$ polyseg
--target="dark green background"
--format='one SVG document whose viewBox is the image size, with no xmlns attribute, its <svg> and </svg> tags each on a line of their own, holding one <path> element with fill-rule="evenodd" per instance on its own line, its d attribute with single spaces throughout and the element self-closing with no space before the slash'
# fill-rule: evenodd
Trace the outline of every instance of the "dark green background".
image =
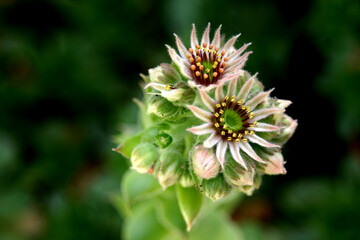
<svg viewBox="0 0 360 240">
<path fill-rule="evenodd" d="M 236 46 L 252 41 L 250 48 L 253 52 L 245 68 L 251 73 L 259 72 L 259 77 L 267 89 L 275 87 L 273 95 L 294 102 L 286 112 L 299 121 L 299 126 L 294 136 L 284 148 L 287 176 L 265 177 L 262 188 L 252 197 L 246 199 L 231 215 L 233 220 L 243 227 L 249 239 L 360 239 L 358 228 L 360 220 L 359 168 L 360 162 L 360 2 L 355 0 L 273 1 L 164 0 L 160 1 L 140 0 L 88 0 L 78 1 L 62 0 L 38 1 L 0 0 L 0 239 L 120 239 L 122 220 L 109 200 L 111 195 L 119 190 L 121 178 L 129 165 L 128 161 L 111 150 L 123 123 L 135 124 L 137 109 L 131 98 L 141 96 L 139 73 L 147 73 L 148 69 L 170 60 L 164 44 L 175 46 L 173 32 L 177 33 L 188 47 L 191 24 L 196 23 L 199 37 L 209 21 L 213 30 L 222 24 L 222 31 L 228 38 L 240 32 L 243 33 Z"/>
</svg>

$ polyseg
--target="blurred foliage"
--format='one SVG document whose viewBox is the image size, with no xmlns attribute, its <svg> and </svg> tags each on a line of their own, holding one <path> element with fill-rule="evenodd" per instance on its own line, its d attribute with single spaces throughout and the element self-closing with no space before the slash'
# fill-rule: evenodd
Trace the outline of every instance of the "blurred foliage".
<svg viewBox="0 0 360 240">
<path fill-rule="evenodd" d="M 242 226 L 242 234 L 248 239 L 356 239 L 357 224 L 360 220 L 358 205 L 359 197 L 357 193 L 359 174 L 355 165 L 359 163 L 360 101 L 360 2 L 355 0 L 322 0 L 294 2 L 272 1 L 159 0 L 89 1 L 51 0 L 1 0 L 0 5 L 0 239 L 117 239 L 131 233 L 133 222 L 140 221 L 162 228 L 166 232 L 169 226 L 152 221 L 154 206 L 149 205 L 137 211 L 140 217 L 125 223 L 126 232 L 120 234 L 123 221 L 117 211 L 118 205 L 113 206 L 123 174 L 129 167 L 126 159 L 111 151 L 115 135 L 120 133 L 121 123 L 136 124 L 136 109 L 130 98 L 140 96 L 138 74 L 169 60 L 164 44 L 175 45 L 172 33 L 176 32 L 185 42 L 189 42 L 191 23 L 195 22 L 200 30 L 210 21 L 214 28 L 221 24 L 228 37 L 242 31 L 238 46 L 252 41 L 252 53 L 246 67 L 252 73 L 257 72 L 267 88 L 276 87 L 274 95 L 294 101 L 288 113 L 299 120 L 299 128 L 285 150 L 288 175 L 265 180 L 263 188 L 252 197 L 238 204 L 231 215 L 233 222 Z M 228 210 L 208 219 L 210 226 L 229 223 Z M 341 175 L 339 169 L 346 157 L 352 159 Z M 301 180 L 307 176 L 321 180 Z"/>
</svg>

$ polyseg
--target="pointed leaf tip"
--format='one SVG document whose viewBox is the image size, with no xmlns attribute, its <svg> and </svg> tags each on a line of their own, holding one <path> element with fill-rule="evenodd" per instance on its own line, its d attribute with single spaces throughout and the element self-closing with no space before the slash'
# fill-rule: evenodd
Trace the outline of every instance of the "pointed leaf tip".
<svg viewBox="0 0 360 240">
<path fill-rule="evenodd" d="M 189 232 L 201 209 L 201 207 L 203 203 L 203 195 L 193 187 L 185 188 L 183 188 L 179 183 L 177 186 L 177 196 L 179 207 L 183 216 L 185 222 L 187 226 L 187 231 Z"/>
</svg>

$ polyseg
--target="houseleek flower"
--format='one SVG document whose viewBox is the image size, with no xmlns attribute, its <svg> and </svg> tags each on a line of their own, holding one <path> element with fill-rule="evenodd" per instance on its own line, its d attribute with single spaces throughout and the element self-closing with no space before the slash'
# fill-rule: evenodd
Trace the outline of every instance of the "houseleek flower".
<svg viewBox="0 0 360 240">
<path fill-rule="evenodd" d="M 179 54 L 169 46 L 167 46 L 171 59 L 178 67 L 183 76 L 189 80 L 188 82 L 190 86 L 196 86 L 208 91 L 213 88 L 219 83 L 227 81 L 231 76 L 242 68 L 251 52 L 247 52 L 242 54 L 250 44 L 246 44 L 239 49 L 235 49 L 234 45 L 240 34 L 229 39 L 225 44 L 221 44 L 221 25 L 216 31 L 213 40 L 210 42 L 210 23 L 209 23 L 203 34 L 200 43 L 198 40 L 194 23 L 191 35 L 191 47 L 187 49 L 182 42 L 179 37 L 174 33 Z"/>
<path fill-rule="evenodd" d="M 245 84 L 241 86 L 240 91 L 236 91 L 238 81 L 238 77 L 234 77 L 230 82 L 228 87 L 226 96 L 224 96 L 223 89 L 223 83 L 217 86 L 214 100 L 207 93 L 200 89 L 199 90 L 200 95 L 203 102 L 210 112 L 193 105 L 188 106 L 196 117 L 207 123 L 187 129 L 197 135 L 211 134 L 205 141 L 203 145 L 207 148 L 211 148 L 216 145 L 216 154 L 218 161 L 224 168 L 225 154 L 229 146 L 233 158 L 247 170 L 247 166 L 240 153 L 240 149 L 248 155 L 254 160 L 260 163 L 266 163 L 256 153 L 253 149 L 250 143 L 254 143 L 266 148 L 276 148 L 281 147 L 265 140 L 257 135 L 257 132 L 266 132 L 277 131 L 281 128 L 260 121 L 270 115 L 285 111 L 280 108 L 262 107 L 258 107 L 268 96 L 272 90 L 265 92 L 260 92 L 250 97 L 248 96 L 253 84 L 255 75 L 245 82 Z"/>
<path fill-rule="evenodd" d="M 293 134 L 297 126 L 297 121 L 284 113 L 291 101 L 279 99 L 270 96 L 273 90 L 264 91 L 264 87 L 258 79 L 256 74 L 251 76 L 243 67 L 251 52 L 244 52 L 249 43 L 238 49 L 233 47 L 239 35 L 233 37 L 222 45 L 220 27 L 216 31 L 214 37 L 210 42 L 210 23 L 203 33 L 200 43 L 197 38 L 195 24 L 192 29 L 190 48 L 186 48 L 177 35 L 175 35 L 178 52 L 167 45 L 172 63 L 163 63 L 149 70 L 149 76 L 141 75 L 144 81 L 143 87 L 144 97 L 143 101 L 135 100 L 140 108 L 141 131 L 127 135 L 119 147 L 115 149 L 131 160 L 132 169 L 144 174 L 150 174 L 157 178 L 163 189 L 175 185 L 185 188 L 194 188 L 213 201 L 226 197 L 234 189 L 249 195 L 259 188 L 263 174 L 286 174 L 284 159 L 280 149 Z"/>
</svg>

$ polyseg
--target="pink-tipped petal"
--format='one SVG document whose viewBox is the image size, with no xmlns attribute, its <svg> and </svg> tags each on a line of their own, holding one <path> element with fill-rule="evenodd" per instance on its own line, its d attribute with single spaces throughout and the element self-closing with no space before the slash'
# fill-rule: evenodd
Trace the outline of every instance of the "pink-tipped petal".
<svg viewBox="0 0 360 240">
<path fill-rule="evenodd" d="M 224 73 L 223 78 L 231 76 L 237 74 L 238 76 L 242 75 L 243 77 L 244 73 L 244 69 L 243 71 L 242 69 L 244 66 L 247 60 L 247 58 L 245 59 L 239 64 L 235 66 L 233 66 L 230 68 L 225 69 Z"/>
<path fill-rule="evenodd" d="M 219 142 L 221 138 L 216 132 L 213 132 L 204 142 L 204 144 L 203 142 L 204 147 L 209 148 L 211 148 Z"/>
<path fill-rule="evenodd" d="M 172 60 L 180 69 L 181 73 L 185 76 L 190 79 L 192 78 L 191 73 L 189 69 L 190 69 L 190 63 L 189 63 L 183 59 L 178 55 L 174 49 L 167 45 L 166 46 L 168 49 L 169 54 Z"/>
<path fill-rule="evenodd" d="M 188 50 L 186 49 L 182 42 L 176 34 L 174 34 L 175 38 L 176 38 L 176 42 L 178 50 L 180 54 L 183 59 L 186 59 L 188 54 L 189 54 Z"/>
<path fill-rule="evenodd" d="M 224 97 L 223 90 L 223 83 L 219 83 L 219 84 L 216 89 L 215 92 L 215 101 L 219 103 L 219 102 L 223 101 Z"/>
<path fill-rule="evenodd" d="M 209 44 L 210 43 L 210 39 L 209 35 L 210 31 L 210 23 L 208 23 L 208 25 L 204 32 L 202 37 L 201 44 L 205 43 Z"/>
<path fill-rule="evenodd" d="M 238 75 L 237 75 L 230 80 L 228 90 L 227 95 L 230 97 L 234 96 L 236 92 L 236 88 L 237 84 Z"/>
<path fill-rule="evenodd" d="M 250 128 L 257 132 L 268 132 L 277 131 L 281 129 L 281 127 L 276 126 L 264 123 L 259 123 L 261 122 L 257 123 L 257 126 L 255 126 L 252 128 Z"/>
<path fill-rule="evenodd" d="M 196 45 L 198 45 L 198 41 L 196 33 L 196 29 L 195 24 L 192 24 L 191 40 L 191 48 L 194 49 L 196 48 Z"/>
<path fill-rule="evenodd" d="M 204 124 L 190 128 L 186 129 L 196 135 L 202 135 L 214 132 L 214 128 L 213 130 L 212 125 L 214 124 L 210 123 L 206 123 Z"/>
<path fill-rule="evenodd" d="M 211 122 L 211 120 L 212 114 L 197 107 L 192 105 L 187 105 L 187 106 L 193 113 L 196 117 L 206 122 Z"/>
<path fill-rule="evenodd" d="M 216 104 L 214 100 L 211 98 L 209 96 L 206 92 L 200 89 L 199 88 L 200 95 L 203 102 L 210 111 L 213 111 Z"/>
<path fill-rule="evenodd" d="M 280 146 L 270 143 L 256 135 L 248 135 L 247 137 L 249 141 L 250 141 L 264 147 L 280 147 Z"/>
<path fill-rule="evenodd" d="M 277 103 L 279 108 L 287 108 L 290 104 L 291 106 L 292 102 L 288 100 L 278 99 L 277 98 Z"/>
<path fill-rule="evenodd" d="M 240 148 L 238 143 L 232 142 L 229 143 L 230 151 L 235 161 L 237 162 L 247 170 L 248 169 L 242 157 L 241 157 L 239 148 Z"/>
<path fill-rule="evenodd" d="M 216 151 L 216 156 L 222 168 L 223 170 L 224 168 L 225 156 L 227 148 L 227 141 L 220 140 L 217 146 Z"/>
<path fill-rule="evenodd" d="M 245 64 L 247 60 L 249 55 L 253 53 L 250 51 L 251 52 L 246 52 L 245 54 L 238 58 L 228 62 L 227 68 L 231 71 L 234 69 L 238 68 L 239 65 L 242 64 L 244 65 Z"/>
<path fill-rule="evenodd" d="M 246 102 L 246 105 L 250 107 L 252 109 L 253 109 L 259 104 L 265 100 L 268 96 L 274 89 L 274 88 L 266 92 L 261 92 L 259 93 L 254 97 L 250 100 Z"/>
<path fill-rule="evenodd" d="M 242 150 L 249 156 L 255 160 L 261 163 L 265 163 L 265 161 L 264 161 L 258 156 L 250 145 L 249 143 L 241 142 L 240 141 L 239 145 Z"/>
<path fill-rule="evenodd" d="M 220 48 L 220 44 L 221 38 L 220 39 L 221 35 L 220 37 L 221 28 L 221 24 L 216 31 L 214 37 L 213 41 L 212 42 L 212 43 L 216 49 L 216 47 Z"/>
<path fill-rule="evenodd" d="M 217 84 L 210 84 L 210 85 L 205 87 L 205 86 L 200 85 L 202 90 L 205 92 L 209 92 L 213 89 L 217 87 Z"/>
<path fill-rule="evenodd" d="M 221 50 L 221 51 L 225 51 L 226 55 L 228 52 L 233 46 L 237 39 L 241 34 L 239 34 L 235 36 L 228 40 L 224 46 Z"/>
<path fill-rule="evenodd" d="M 256 78 L 257 73 L 254 75 L 249 79 L 248 79 L 242 87 L 237 97 L 237 99 L 242 99 L 246 100 L 246 98 L 250 91 L 252 87 L 255 76 Z"/>
<path fill-rule="evenodd" d="M 245 44 L 244 46 L 237 50 L 228 57 L 229 58 L 229 62 L 228 60 L 229 64 L 230 62 L 235 60 L 247 47 L 251 45 L 251 43 L 247 43 L 249 44 Z"/>
<path fill-rule="evenodd" d="M 284 110 L 283 109 L 273 108 L 267 108 L 263 109 L 257 110 L 253 112 L 254 114 L 254 119 L 253 117 L 252 121 L 257 121 L 267 117 L 267 116 L 277 113 L 284 112 Z"/>
</svg>

